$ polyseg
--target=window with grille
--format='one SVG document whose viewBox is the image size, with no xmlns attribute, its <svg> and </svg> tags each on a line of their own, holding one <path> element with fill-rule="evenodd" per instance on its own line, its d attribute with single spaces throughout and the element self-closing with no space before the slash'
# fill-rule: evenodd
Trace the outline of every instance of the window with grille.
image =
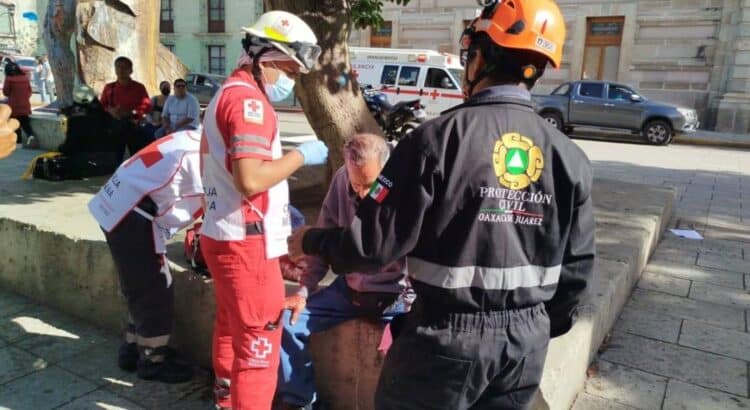
<svg viewBox="0 0 750 410">
<path fill-rule="evenodd" d="M 214 33 L 225 32 L 225 4 L 224 0 L 208 0 L 208 32 Z"/>
<path fill-rule="evenodd" d="M 392 22 L 388 21 L 384 21 L 379 27 L 372 29 L 371 34 L 370 41 L 371 47 L 378 47 L 387 48 L 391 47 L 392 27 Z"/>
<path fill-rule="evenodd" d="M 160 31 L 164 33 L 174 33 L 174 21 L 173 4 L 173 0 L 161 0 L 160 19 Z"/>
<path fill-rule="evenodd" d="M 209 64 L 209 72 L 214 74 L 226 75 L 225 56 L 225 46 L 219 46 L 214 45 L 208 46 Z"/>
</svg>

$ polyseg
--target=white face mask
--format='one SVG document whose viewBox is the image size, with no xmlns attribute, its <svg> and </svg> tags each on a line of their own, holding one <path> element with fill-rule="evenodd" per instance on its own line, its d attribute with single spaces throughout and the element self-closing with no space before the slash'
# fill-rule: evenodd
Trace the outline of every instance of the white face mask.
<svg viewBox="0 0 750 410">
<path fill-rule="evenodd" d="M 276 69 L 279 73 L 278 79 L 272 84 L 264 83 L 264 88 L 269 101 L 274 102 L 281 102 L 290 96 L 293 92 L 295 81 L 287 76 L 283 71 Z"/>
</svg>

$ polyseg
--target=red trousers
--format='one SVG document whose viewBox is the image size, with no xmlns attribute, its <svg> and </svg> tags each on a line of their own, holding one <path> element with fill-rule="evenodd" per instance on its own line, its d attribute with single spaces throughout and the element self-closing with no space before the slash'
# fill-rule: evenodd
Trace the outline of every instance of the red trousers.
<svg viewBox="0 0 750 410">
<path fill-rule="evenodd" d="M 213 337 L 213 365 L 217 380 L 230 380 L 230 397 L 217 395 L 217 404 L 223 407 L 230 407 L 234 410 L 244 410 L 249 409 L 270 410 L 277 382 L 281 336 L 280 318 L 284 301 L 285 292 L 278 259 L 266 259 L 263 235 L 255 235 L 240 241 L 217 241 L 205 236 L 201 237 L 201 244 L 206 261 L 213 278 L 216 300 L 216 312 Z"/>
</svg>

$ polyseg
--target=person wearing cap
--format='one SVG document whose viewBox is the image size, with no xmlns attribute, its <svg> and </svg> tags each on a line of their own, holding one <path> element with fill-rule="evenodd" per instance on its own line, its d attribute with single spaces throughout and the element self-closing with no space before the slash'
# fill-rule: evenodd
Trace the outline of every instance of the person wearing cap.
<svg viewBox="0 0 750 410">
<path fill-rule="evenodd" d="M 314 32 L 298 16 L 282 11 L 272 11 L 261 15 L 256 23 L 243 29 L 242 51 L 235 70 L 212 99 L 205 112 L 202 142 L 202 171 L 206 202 L 201 241 L 206 261 L 213 278 L 216 301 L 213 347 L 213 365 L 216 378 L 215 394 L 217 407 L 235 409 L 269 409 L 275 392 L 280 348 L 282 309 L 292 309 L 291 321 L 295 321 L 306 301 L 296 296 L 285 300 L 285 291 L 278 258 L 287 253 L 286 239 L 291 232 L 287 178 L 303 165 L 324 164 L 327 158 L 327 147 L 320 141 L 305 142 L 286 154 L 282 152 L 277 116 L 271 103 L 281 101 L 291 95 L 297 74 L 308 72 L 316 66 L 320 52 Z"/>
<path fill-rule="evenodd" d="M 293 260 L 304 254 L 322 256 L 336 272 L 349 272 L 383 264 L 407 256 L 408 274 L 417 296 L 410 312 L 393 320 L 394 341 L 383 366 L 375 398 L 376 410 L 420 409 L 521 409 L 529 407 L 541 381 L 549 339 L 568 332 L 592 277 L 595 254 L 591 164 L 581 149 L 535 113 L 530 91 L 549 63 L 556 68 L 560 65 L 565 37 L 564 17 L 552 0 L 481 0 L 482 14 L 464 31 L 461 41 L 466 101 L 419 127 L 396 147 L 351 225 L 345 228 L 300 228 L 289 240 L 290 255 Z"/>
<path fill-rule="evenodd" d="M 119 277 L 120 289 L 126 300 L 129 315 L 124 340 L 119 349 L 117 363 L 123 371 L 136 371 L 138 378 L 168 383 L 181 383 L 192 379 L 193 372 L 191 368 L 176 361 L 172 350 L 168 347 L 174 319 L 174 285 L 166 255 L 166 243 L 176 232 L 192 223 L 202 212 L 203 191 L 200 174 L 200 132 L 191 130 L 173 133 L 149 145 L 120 166 L 88 204 L 88 209 L 103 230 Z"/>
</svg>

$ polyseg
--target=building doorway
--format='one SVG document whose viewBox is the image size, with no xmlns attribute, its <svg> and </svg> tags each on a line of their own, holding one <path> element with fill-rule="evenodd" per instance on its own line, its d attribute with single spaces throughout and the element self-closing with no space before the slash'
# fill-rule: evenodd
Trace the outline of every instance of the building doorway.
<svg viewBox="0 0 750 410">
<path fill-rule="evenodd" d="M 621 43 L 625 17 L 623 16 L 616 16 L 612 17 L 593 17 L 587 19 L 587 31 L 584 56 L 581 79 L 585 79 L 611 81 L 616 81 L 617 79 L 620 57 Z"/>
</svg>

